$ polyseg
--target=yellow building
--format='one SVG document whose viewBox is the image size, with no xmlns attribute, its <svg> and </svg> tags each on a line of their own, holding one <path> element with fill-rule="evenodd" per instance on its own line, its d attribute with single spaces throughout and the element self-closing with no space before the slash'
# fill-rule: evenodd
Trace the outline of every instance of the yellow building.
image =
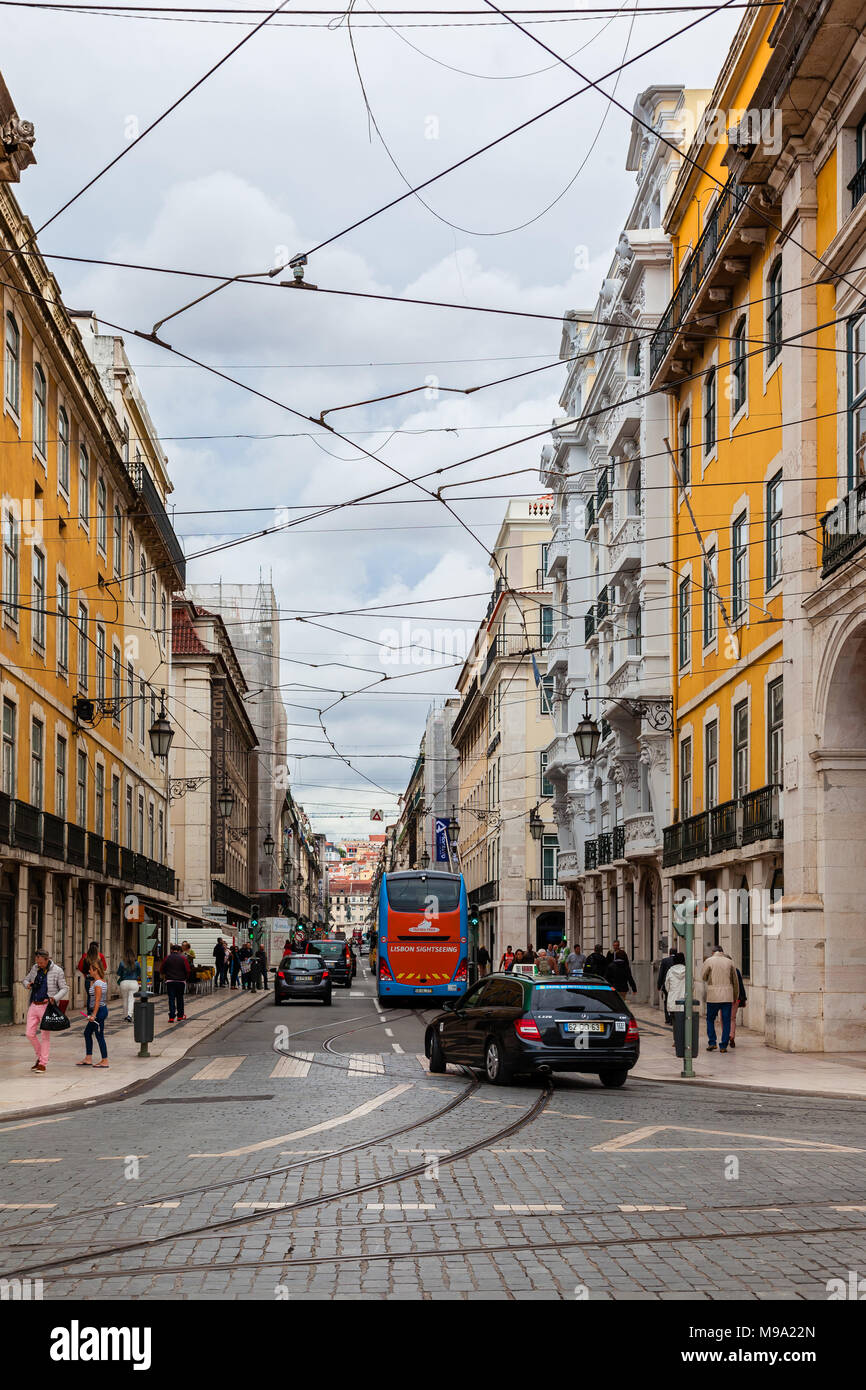
<svg viewBox="0 0 866 1390">
<path fill-rule="evenodd" d="M 652 384 L 669 393 L 675 518 L 670 559 L 675 721 L 674 817 L 664 834 L 664 862 L 669 890 L 685 887 L 697 895 L 704 950 L 718 940 L 740 966 L 749 996 L 748 1021 L 777 1046 L 792 1050 L 847 1050 L 866 1041 L 866 962 L 862 907 L 866 858 L 866 591 L 856 553 L 863 545 L 864 293 L 866 160 L 866 7 L 829 3 L 809 11 L 797 6 L 771 7 L 743 19 L 690 152 L 694 164 L 683 167 L 666 225 L 675 247 L 676 290 L 650 346 Z"/>
<path fill-rule="evenodd" d="M 6 182 L 0 182 L 0 238 L 4 247 L 28 244 L 27 255 L 9 257 L 3 275 L 3 403 L 0 424 L 0 519 L 2 523 L 2 618 L 0 622 L 0 705 L 2 709 L 2 783 L 0 787 L 0 1023 L 24 1017 L 25 993 L 20 984 L 38 943 L 45 944 L 73 981 L 75 964 L 91 939 L 98 942 L 112 967 L 127 946 L 139 947 L 131 893 L 165 937 L 167 906 L 174 897 L 174 875 L 167 862 L 166 763 L 154 754 L 150 732 L 160 711 L 160 691 L 167 686 L 170 594 L 184 584 L 183 554 L 165 511 L 165 460 L 119 339 L 99 334 L 89 314 L 74 319 L 62 304 L 60 288 L 36 250 L 31 230 Z"/>
</svg>

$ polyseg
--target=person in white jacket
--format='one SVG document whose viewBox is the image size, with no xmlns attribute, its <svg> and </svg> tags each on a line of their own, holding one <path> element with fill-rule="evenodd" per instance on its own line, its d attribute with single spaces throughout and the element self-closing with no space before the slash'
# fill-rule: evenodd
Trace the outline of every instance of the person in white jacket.
<svg viewBox="0 0 866 1390">
<path fill-rule="evenodd" d="M 686 978 L 685 957 L 682 952 L 674 952 L 672 962 L 666 973 L 663 984 L 666 1001 L 666 1008 L 669 1013 L 680 1012 L 684 1009 L 685 984 Z"/>
</svg>

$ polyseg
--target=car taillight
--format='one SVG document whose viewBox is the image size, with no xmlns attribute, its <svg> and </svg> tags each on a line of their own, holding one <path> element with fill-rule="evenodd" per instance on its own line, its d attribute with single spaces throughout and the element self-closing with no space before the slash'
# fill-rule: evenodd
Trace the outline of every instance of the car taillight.
<svg viewBox="0 0 866 1390">
<path fill-rule="evenodd" d="M 277 978 L 284 979 L 285 977 L 284 972 L 280 971 L 277 971 Z"/>
<path fill-rule="evenodd" d="M 453 982 L 458 983 L 463 983 L 467 982 L 468 974 L 466 961 L 464 960 L 458 968 L 453 978 Z"/>
<path fill-rule="evenodd" d="M 329 977 L 329 973 L 327 970 L 323 970 L 322 977 L 323 979 L 327 979 Z"/>
<path fill-rule="evenodd" d="M 522 1039 L 537 1041 L 541 1041 L 541 1035 L 535 1020 L 530 1017 L 526 1016 L 516 1020 L 514 1024 L 515 1030 Z"/>
<path fill-rule="evenodd" d="M 625 1036 L 625 1042 L 633 1042 L 638 1040 L 639 1036 L 639 1032 L 638 1025 L 635 1019 L 631 1018 L 628 1023 Z"/>
</svg>

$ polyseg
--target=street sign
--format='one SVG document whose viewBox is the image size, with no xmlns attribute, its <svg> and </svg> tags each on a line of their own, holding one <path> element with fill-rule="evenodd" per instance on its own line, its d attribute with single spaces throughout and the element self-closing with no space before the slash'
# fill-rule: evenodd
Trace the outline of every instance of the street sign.
<svg viewBox="0 0 866 1390">
<path fill-rule="evenodd" d="M 370 821 L 383 821 L 383 809 L 372 809 L 370 815 Z"/>
</svg>

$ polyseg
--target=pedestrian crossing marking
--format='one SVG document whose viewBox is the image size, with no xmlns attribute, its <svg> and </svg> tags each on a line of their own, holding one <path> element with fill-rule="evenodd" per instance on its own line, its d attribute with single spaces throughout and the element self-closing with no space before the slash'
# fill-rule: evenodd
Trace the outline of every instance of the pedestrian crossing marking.
<svg viewBox="0 0 866 1390">
<path fill-rule="evenodd" d="M 194 1081 L 216 1081 L 229 1079 L 247 1058 L 244 1056 L 227 1056 L 215 1057 L 204 1067 L 191 1078 Z"/>
<path fill-rule="evenodd" d="M 496 1211 L 510 1212 L 514 1214 L 526 1214 L 543 1212 L 554 1213 L 564 1211 L 564 1206 L 560 1204 L 495 1204 L 493 1208 Z"/>
<path fill-rule="evenodd" d="M 492 1153 L 525 1154 L 542 1154 L 548 1151 L 542 1148 L 492 1148 L 488 1151 Z"/>
<path fill-rule="evenodd" d="M 685 1204 L 668 1205 L 656 1204 L 619 1204 L 619 1210 L 624 1213 L 685 1211 L 687 1209 Z"/>
<path fill-rule="evenodd" d="M 234 1157 L 278 1147 L 279 1144 L 302 1138 L 348 1124 L 397 1098 L 413 1087 L 414 1083 L 407 1082 L 393 1086 L 383 1093 L 370 1098 L 347 1112 L 296 1131 L 225 1151 L 205 1153 L 189 1153 L 188 1158 Z"/>
<path fill-rule="evenodd" d="M 270 1074 L 270 1078 L 302 1078 L 307 1076 L 310 1070 L 314 1054 L 310 1052 L 300 1052 L 291 1056 L 286 1055 L 279 1058 Z"/>
<path fill-rule="evenodd" d="M 384 1075 L 383 1057 L 379 1054 L 351 1054 L 349 1060 L 348 1075 Z"/>
<path fill-rule="evenodd" d="M 59 1157 L 50 1157 L 48 1158 L 35 1158 L 15 1159 L 9 1160 L 9 1164 L 34 1164 L 57 1163 L 63 1160 Z"/>
<path fill-rule="evenodd" d="M 726 1152 L 734 1147 L 738 1151 L 753 1151 L 758 1153 L 783 1152 L 844 1153 L 862 1152 L 862 1149 L 816 1140 L 708 1129 L 697 1127 L 660 1124 L 645 1126 L 619 1135 L 592 1147 L 593 1152 L 629 1151 L 639 1153 L 650 1152 L 673 1153 Z M 761 1145 L 726 1144 L 722 1145 L 692 1145 L 676 1147 L 662 1145 L 642 1146 L 642 1142 L 667 1131 L 677 1134 L 693 1134 L 706 1137 L 720 1137 L 729 1140 L 761 1140 Z"/>
<path fill-rule="evenodd" d="M 436 1210 L 435 1203 L 427 1203 L 396 1202 L 392 1203 L 368 1203 L 365 1210 L 372 1211 L 419 1211 Z"/>
<path fill-rule="evenodd" d="M 0 1210 L 43 1210 L 54 1209 L 57 1203 L 44 1203 L 32 1202 L 30 1203 L 0 1203 Z"/>
<path fill-rule="evenodd" d="M 168 1200 L 170 1201 L 165 1201 L 141 1204 L 148 1208 L 162 1208 L 173 1209 L 178 1208 L 181 1204 L 179 1200 Z"/>
<path fill-rule="evenodd" d="M 245 1202 L 240 1201 L 233 1204 L 233 1209 L 254 1210 L 262 1210 L 281 1209 L 291 1204 L 286 1202 L 276 1201 Z"/>
</svg>

